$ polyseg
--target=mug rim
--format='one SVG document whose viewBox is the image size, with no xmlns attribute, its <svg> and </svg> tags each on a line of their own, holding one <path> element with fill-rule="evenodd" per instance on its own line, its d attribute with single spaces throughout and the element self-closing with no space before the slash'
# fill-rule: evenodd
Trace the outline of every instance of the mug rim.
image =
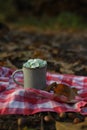
<svg viewBox="0 0 87 130">
<path fill-rule="evenodd" d="M 23 66 L 22 68 L 31 69 L 32 70 L 36 69 L 40 69 L 47 68 L 47 65 L 45 65 L 45 66 L 32 68 Z"/>
</svg>

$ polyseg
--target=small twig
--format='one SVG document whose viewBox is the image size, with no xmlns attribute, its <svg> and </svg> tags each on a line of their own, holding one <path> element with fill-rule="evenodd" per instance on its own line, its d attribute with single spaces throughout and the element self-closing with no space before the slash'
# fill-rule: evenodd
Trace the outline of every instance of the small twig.
<svg viewBox="0 0 87 130">
<path fill-rule="evenodd" d="M 7 58 L 7 62 L 9 66 L 15 69 L 17 69 L 17 67 L 11 63 L 12 62 L 8 59 Z"/>
<path fill-rule="evenodd" d="M 23 129 L 19 126 L 18 125 L 18 130 L 22 130 Z"/>
<path fill-rule="evenodd" d="M 40 116 L 41 118 L 41 130 L 44 130 L 44 124 L 42 112 Z"/>
</svg>

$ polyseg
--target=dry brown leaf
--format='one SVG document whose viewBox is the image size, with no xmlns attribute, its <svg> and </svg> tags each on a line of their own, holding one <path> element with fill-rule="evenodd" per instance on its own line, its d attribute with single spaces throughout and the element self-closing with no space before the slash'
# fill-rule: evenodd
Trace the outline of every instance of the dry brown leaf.
<svg viewBox="0 0 87 130">
<path fill-rule="evenodd" d="M 74 100 L 76 95 L 77 95 L 77 89 L 76 88 L 72 88 L 64 84 L 58 84 L 55 82 L 53 83 L 47 87 L 46 91 L 50 91 L 53 90 L 54 94 L 56 94 L 58 96 L 63 96 L 67 97 L 68 101 L 70 101 Z"/>
</svg>

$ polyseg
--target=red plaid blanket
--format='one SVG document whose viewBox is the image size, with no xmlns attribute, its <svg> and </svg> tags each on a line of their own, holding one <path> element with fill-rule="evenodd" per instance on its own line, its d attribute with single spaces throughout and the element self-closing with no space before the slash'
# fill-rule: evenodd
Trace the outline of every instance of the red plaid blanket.
<svg viewBox="0 0 87 130">
<path fill-rule="evenodd" d="M 61 102 L 59 98 L 54 96 L 53 93 L 45 92 L 47 91 L 32 89 L 34 88 L 25 89 L 15 83 L 14 82 L 12 78 L 12 74 L 14 70 L 10 69 L 11 68 L 0 67 L 0 114 L 4 115 L 5 114 L 23 114 L 25 115 L 34 114 L 38 112 L 52 111 L 53 112 L 66 112 L 68 111 L 79 112 L 82 114 L 86 115 L 87 113 L 87 77 L 81 76 L 70 75 L 64 74 L 52 74 L 47 72 L 47 84 L 50 84 L 56 81 L 57 83 L 61 83 L 69 85 L 71 87 L 75 86 L 78 90 L 78 95 L 79 95 L 77 99 L 74 99 L 77 101 L 73 104 L 70 104 L 62 102 Z M 23 81 L 23 74 L 21 73 L 17 73 L 16 77 L 18 81 L 19 80 Z"/>
</svg>

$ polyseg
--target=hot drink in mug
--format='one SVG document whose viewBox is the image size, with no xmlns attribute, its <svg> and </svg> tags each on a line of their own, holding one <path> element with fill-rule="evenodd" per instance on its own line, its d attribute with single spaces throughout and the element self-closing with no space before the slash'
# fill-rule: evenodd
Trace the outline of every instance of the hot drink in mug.
<svg viewBox="0 0 87 130">
<path fill-rule="evenodd" d="M 47 62 L 45 60 L 39 59 L 29 59 L 25 64 L 24 62 L 22 69 L 16 70 L 17 71 L 13 72 L 12 77 L 15 83 L 16 83 L 23 86 L 25 88 L 29 88 L 44 89 L 46 86 L 46 76 Z M 19 72 L 23 72 L 24 83 L 23 84 L 17 81 L 16 82 L 15 75 L 15 74 Z"/>
</svg>

